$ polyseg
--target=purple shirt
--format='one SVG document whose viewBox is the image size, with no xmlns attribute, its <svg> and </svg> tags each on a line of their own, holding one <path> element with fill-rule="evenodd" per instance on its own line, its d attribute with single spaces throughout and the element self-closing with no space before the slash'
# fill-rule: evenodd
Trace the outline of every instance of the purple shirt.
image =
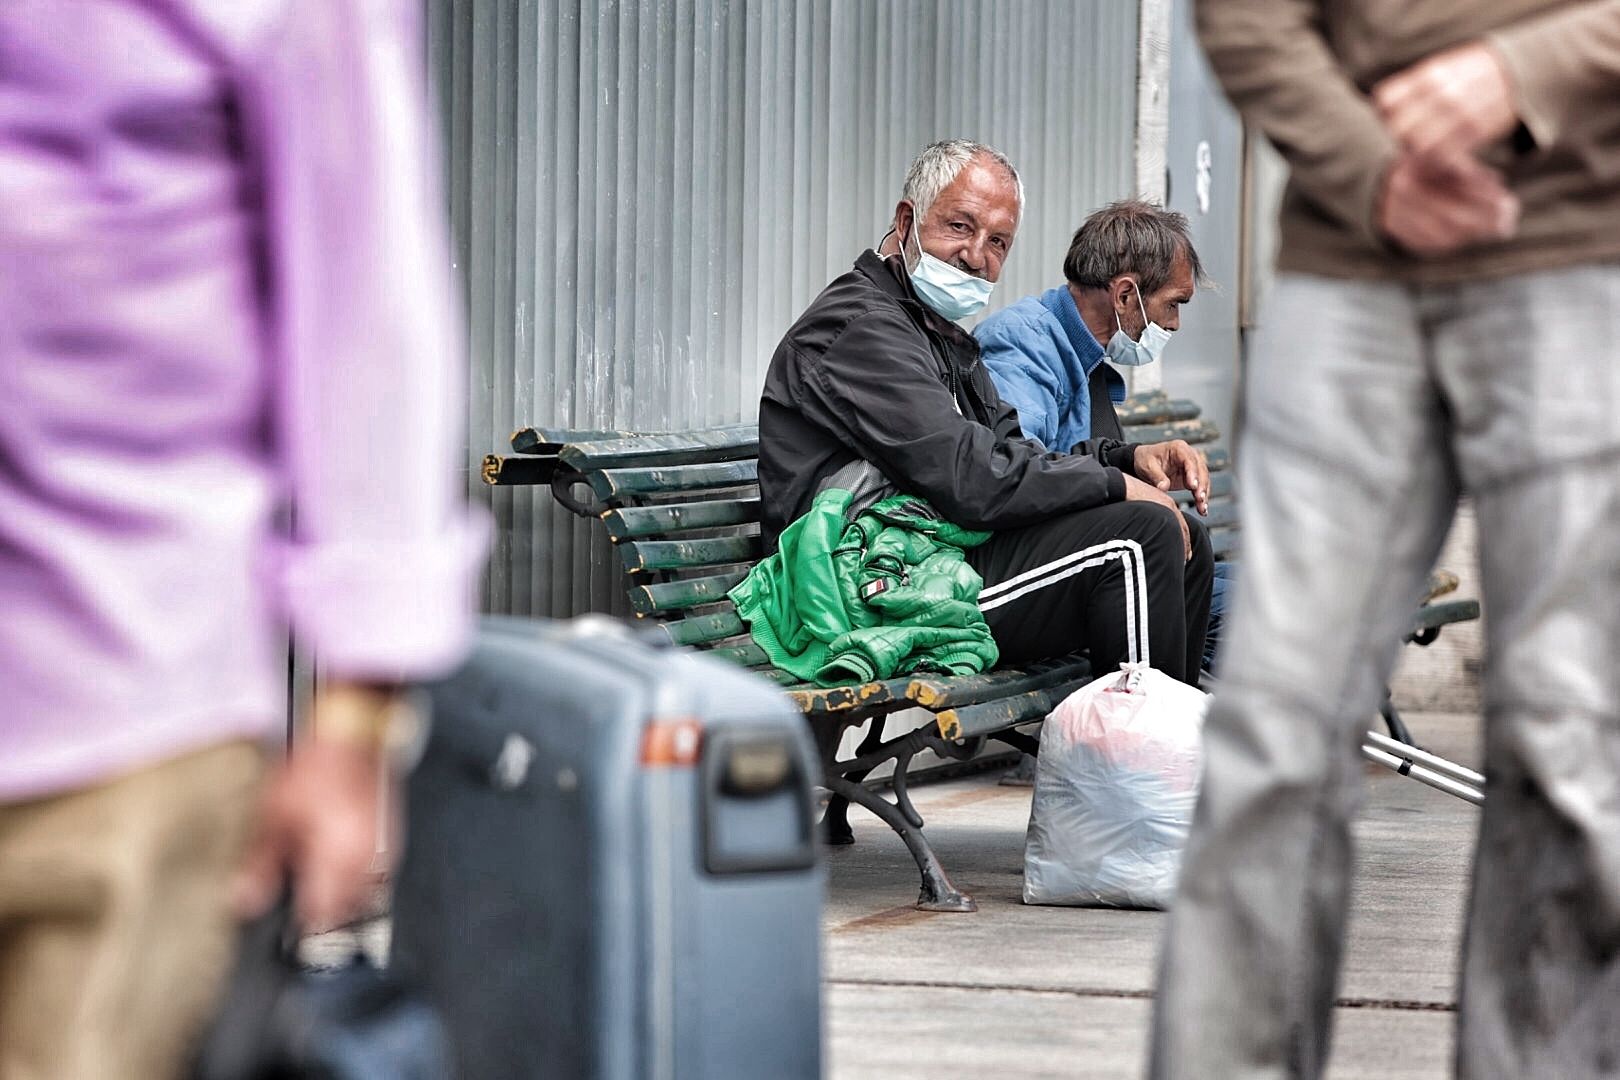
<svg viewBox="0 0 1620 1080">
<path fill-rule="evenodd" d="M 481 539 L 461 505 L 455 467 L 463 378 L 425 112 L 415 0 L 5 0 L 0 5 L 0 802 L 60 791 L 230 738 L 266 733 L 285 712 L 285 629 L 289 623 L 328 675 L 382 678 L 434 674 L 456 661 L 470 625 L 471 583 Z M 294 528 L 276 528 L 291 504 Z"/>
</svg>

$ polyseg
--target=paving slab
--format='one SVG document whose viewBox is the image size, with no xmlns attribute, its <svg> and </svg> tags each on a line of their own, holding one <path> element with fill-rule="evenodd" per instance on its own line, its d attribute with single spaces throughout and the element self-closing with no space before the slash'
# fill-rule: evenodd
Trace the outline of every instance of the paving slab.
<svg viewBox="0 0 1620 1080">
<path fill-rule="evenodd" d="M 833 984 L 827 991 L 828 1075 L 836 1080 L 938 1080 L 947 1076 L 974 1080 L 1118 1080 L 1142 1075 L 1143 1047 L 1152 1002 L 1144 997 L 1097 997 L 1049 991 L 968 990 Z M 1452 1016 L 1443 1012 L 1348 1008 L 1339 1010 L 1334 1054 L 1327 1080 L 1432 1080 L 1449 1075 Z"/>
<path fill-rule="evenodd" d="M 1140 1076 L 1163 913 L 1026 906 L 1021 901 L 1023 835 L 1029 813 L 1030 789 L 999 787 L 990 775 L 913 789 L 931 840 L 954 881 L 980 903 L 973 915 L 915 911 L 916 873 L 897 836 L 863 810 L 850 812 L 858 843 L 826 852 L 831 884 L 825 914 L 829 1076 L 841 1080 L 869 1077 L 1131 1077 Z M 1370 764 L 1364 811 L 1356 829 L 1358 860 L 1332 1077 L 1435 1077 L 1448 1076 L 1461 915 L 1478 811 L 1471 805 Z M 1432 751 L 1477 768 L 1478 720 L 1469 715 L 1419 714 L 1407 718 L 1419 742 Z"/>
</svg>

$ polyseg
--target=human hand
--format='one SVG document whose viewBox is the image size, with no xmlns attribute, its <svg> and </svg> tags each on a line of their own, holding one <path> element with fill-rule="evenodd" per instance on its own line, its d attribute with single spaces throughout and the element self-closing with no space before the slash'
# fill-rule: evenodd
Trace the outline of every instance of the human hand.
<svg viewBox="0 0 1620 1080">
<path fill-rule="evenodd" d="M 1192 552 L 1190 533 L 1187 521 L 1180 508 L 1170 496 L 1155 486 L 1126 473 L 1125 478 L 1127 501 L 1138 501 L 1155 502 L 1168 507 L 1172 511 L 1177 522 L 1181 529 L 1184 545 L 1184 560 L 1190 560 Z"/>
<path fill-rule="evenodd" d="M 1406 153 L 1438 163 L 1452 163 L 1471 156 L 1478 149 L 1511 134 L 1519 119 L 1510 80 L 1496 51 L 1481 41 L 1439 52 L 1377 83 L 1371 96 L 1385 124 Z"/>
<path fill-rule="evenodd" d="M 1509 238 L 1517 229 L 1520 201 L 1508 190 L 1497 172 L 1468 155 L 1440 164 L 1409 154 L 1398 157 L 1385 175 L 1376 210 L 1376 226 L 1388 238 L 1415 255 L 1430 256 L 1444 255 L 1478 241 Z"/>
<path fill-rule="evenodd" d="M 1200 515 L 1207 514 L 1210 483 L 1206 456 L 1183 440 L 1173 440 L 1165 442 L 1138 446 L 1133 456 L 1133 470 L 1138 478 L 1165 492 L 1178 489 L 1187 490 L 1193 494 L 1195 507 Z"/>
<path fill-rule="evenodd" d="M 260 915 L 273 904 L 289 878 L 294 883 L 296 918 L 305 929 L 325 929 L 348 921 L 364 908 L 377 848 L 379 807 L 386 760 L 382 738 L 353 738 L 359 730 L 381 731 L 380 722 L 368 722 L 394 705 L 392 692 L 336 683 L 317 692 L 314 705 L 315 737 L 299 745 L 268 780 L 261 803 L 255 836 L 234 884 L 235 907 L 243 919 Z"/>
</svg>

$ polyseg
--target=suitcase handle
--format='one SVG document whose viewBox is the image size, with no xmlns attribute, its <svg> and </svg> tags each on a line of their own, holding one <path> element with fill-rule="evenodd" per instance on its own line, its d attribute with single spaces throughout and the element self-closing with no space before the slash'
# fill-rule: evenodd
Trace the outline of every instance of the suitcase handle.
<svg viewBox="0 0 1620 1080">
<path fill-rule="evenodd" d="M 814 865 L 816 855 L 811 807 L 811 790 L 803 754 L 792 734 L 778 729 L 728 729 L 712 730 L 705 735 L 700 771 L 700 819 L 702 824 L 704 864 L 709 873 L 719 875 L 801 870 Z M 767 811 L 780 809 L 770 804 L 790 803 L 794 819 L 790 830 L 765 846 L 731 849 L 737 832 L 721 828 L 721 816 L 727 813 L 745 814 L 751 811 L 764 820 Z"/>
</svg>

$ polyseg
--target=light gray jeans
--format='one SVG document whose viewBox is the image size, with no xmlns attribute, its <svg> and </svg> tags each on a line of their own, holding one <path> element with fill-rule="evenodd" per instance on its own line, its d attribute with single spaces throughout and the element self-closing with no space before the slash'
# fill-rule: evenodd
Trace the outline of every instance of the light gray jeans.
<svg viewBox="0 0 1620 1080">
<path fill-rule="evenodd" d="M 1351 865 L 1350 822 L 1361 793 L 1360 740 L 1377 710 L 1407 622 L 1463 490 L 1477 503 L 1486 614 L 1485 767 L 1487 778 L 1461 977 L 1457 1074 L 1469 1080 L 1573 1080 L 1620 1076 L 1620 262 L 1444 288 L 1283 276 L 1276 285 L 1247 382 L 1247 431 L 1239 451 L 1244 555 L 1215 699 L 1206 726 L 1204 784 L 1162 953 L 1150 1072 L 1156 1080 L 1315 1078 L 1324 1070 L 1341 956 Z"/>
</svg>

